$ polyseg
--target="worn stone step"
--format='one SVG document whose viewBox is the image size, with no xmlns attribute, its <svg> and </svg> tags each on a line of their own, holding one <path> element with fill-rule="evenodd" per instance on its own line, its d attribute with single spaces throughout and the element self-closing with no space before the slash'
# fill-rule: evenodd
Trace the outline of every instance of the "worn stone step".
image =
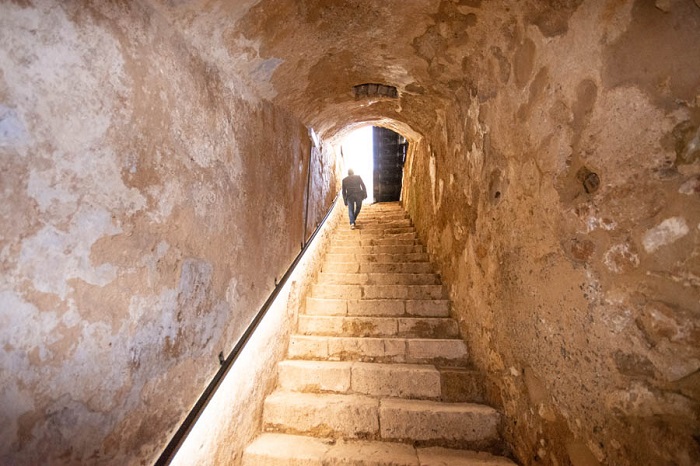
<svg viewBox="0 0 700 466">
<path fill-rule="evenodd" d="M 383 221 L 379 222 L 373 221 L 365 222 L 362 217 L 358 217 L 357 220 L 356 225 L 360 225 L 364 230 L 384 230 L 388 228 L 400 228 L 409 227 L 413 226 L 410 219 L 406 218 L 398 219 L 387 219 Z"/>
<path fill-rule="evenodd" d="M 282 390 L 318 393 L 330 392 L 337 393 L 350 393 L 374 396 L 386 396 L 419 399 L 439 399 L 441 395 L 441 373 L 432 365 L 400 364 L 384 364 L 357 362 L 347 362 L 292 360 L 286 360 L 279 363 L 279 386 Z"/>
<path fill-rule="evenodd" d="M 324 262 L 322 268 L 323 272 L 332 273 L 393 273 L 397 274 L 406 273 L 420 274 L 427 273 L 433 273 L 434 268 L 430 262 L 383 263 L 366 262 L 362 263 L 356 262 Z"/>
<path fill-rule="evenodd" d="M 326 256 L 326 262 L 346 262 L 369 263 L 388 263 L 421 262 L 429 262 L 429 257 L 427 253 L 414 253 L 392 254 L 346 254 L 328 253 Z"/>
<path fill-rule="evenodd" d="M 311 315 L 370 316 L 404 316 L 437 317 L 449 317 L 450 305 L 449 300 L 404 300 L 382 299 L 371 300 L 367 299 L 357 300 L 349 300 L 343 299 L 307 297 L 305 313 Z"/>
<path fill-rule="evenodd" d="M 465 343 L 460 339 L 430 339 L 408 338 L 374 337 L 342 337 L 303 335 L 296 334 L 291 336 L 288 352 L 289 359 L 327 360 L 336 361 L 360 361 L 369 362 L 423 364 L 438 364 L 467 367 L 467 349 Z"/>
<path fill-rule="evenodd" d="M 439 275 L 430 273 L 426 274 L 404 273 L 335 273 L 323 272 L 319 274 L 318 281 L 319 284 L 334 284 L 373 285 L 437 285 L 441 284 Z"/>
<path fill-rule="evenodd" d="M 516 465 L 506 458 L 492 455 L 488 453 L 437 447 L 415 448 L 411 445 L 393 442 L 381 441 L 334 439 L 274 433 L 264 433 L 256 438 L 245 450 L 242 461 L 243 466 L 344 466 L 351 465 L 374 466 L 512 466 Z"/>
<path fill-rule="evenodd" d="M 339 239 L 345 239 L 361 237 L 368 238 L 389 238 L 395 235 L 414 234 L 415 236 L 415 227 L 400 227 L 388 226 L 383 230 L 373 228 L 363 229 L 361 223 L 357 228 L 353 230 L 348 226 L 344 225 L 335 232 L 335 237 Z"/>
<path fill-rule="evenodd" d="M 405 245 L 415 245 L 420 243 L 414 235 L 406 235 L 404 238 L 403 235 L 395 235 L 395 238 L 368 238 L 360 237 L 341 240 L 342 239 L 335 239 L 330 242 L 332 246 L 352 247 L 369 246 L 382 246 Z"/>
<path fill-rule="evenodd" d="M 410 299 L 414 300 L 419 299 L 441 299 L 446 297 L 446 291 L 442 285 L 353 285 L 321 284 L 317 284 L 312 285 L 311 296 L 319 298 L 344 299 Z"/>
<path fill-rule="evenodd" d="M 459 444 L 486 446 L 497 441 L 500 416 L 496 410 L 485 405 L 466 403 L 446 403 L 434 401 L 393 398 L 376 398 L 364 395 L 346 394 L 327 394 L 275 391 L 265 399 L 263 414 L 263 425 L 265 431 L 319 436 L 392 440 L 402 442 L 430 442 L 436 445 L 447 446 Z"/>
<path fill-rule="evenodd" d="M 380 410 L 381 438 L 402 441 L 431 441 L 445 445 L 469 445 L 486 446 L 496 443 L 498 439 L 498 427 L 500 420 L 500 414 L 494 409 L 485 405 L 468 403 L 446 403 L 424 400 L 412 400 L 396 398 L 381 399 Z"/>
<path fill-rule="evenodd" d="M 331 254 L 401 254 L 420 253 L 425 252 L 425 248 L 419 244 L 414 244 L 412 245 L 392 245 L 370 246 L 347 247 L 343 246 L 333 246 L 327 251 Z"/>
<path fill-rule="evenodd" d="M 277 391 L 269 395 L 264 402 L 263 415 L 263 429 L 268 432 L 273 431 L 285 433 L 307 434 L 333 437 L 342 436 L 346 438 L 377 438 L 379 431 L 379 399 L 361 395 L 317 394 Z"/>
<path fill-rule="evenodd" d="M 368 336 L 388 336 L 426 338 L 457 338 L 459 334 L 457 322 L 452 318 L 402 317 L 359 317 L 299 315 L 298 333 L 305 335 Z"/>
<path fill-rule="evenodd" d="M 460 402 L 485 403 L 483 374 L 473 369 L 450 367 L 438 367 L 428 364 L 387 364 L 344 361 L 285 360 L 279 364 L 279 385 L 282 390 L 288 391 L 354 393 L 376 396 L 394 396 L 415 398 L 436 399 L 447 402 Z M 437 378 L 434 371 L 438 373 Z"/>
</svg>

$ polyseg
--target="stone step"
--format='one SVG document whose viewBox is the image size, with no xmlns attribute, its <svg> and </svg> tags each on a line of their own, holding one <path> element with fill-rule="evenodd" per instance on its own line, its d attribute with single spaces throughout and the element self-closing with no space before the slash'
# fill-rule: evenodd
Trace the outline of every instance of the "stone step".
<svg viewBox="0 0 700 466">
<path fill-rule="evenodd" d="M 498 437 L 497 428 L 501 418 L 496 410 L 488 406 L 468 403 L 448 403 L 426 400 L 410 400 L 395 398 L 377 398 L 361 395 L 331 394 L 318 394 L 295 392 L 275 391 L 265 399 L 263 414 L 263 425 L 266 432 L 274 432 L 357 439 L 392 440 L 400 442 L 430 442 L 434 445 L 450 446 L 456 444 L 481 446 L 495 443 Z"/>
<path fill-rule="evenodd" d="M 370 229 L 374 229 L 383 230 L 387 228 L 394 228 L 411 227 L 412 223 L 410 219 L 406 218 L 400 219 L 384 219 L 381 221 L 372 221 L 373 219 L 369 218 L 367 222 L 363 222 L 364 219 L 360 215 L 357 219 L 356 225 L 360 225 L 366 230 Z"/>
<path fill-rule="evenodd" d="M 434 269 L 431 263 L 427 262 L 387 263 L 382 263 L 366 262 L 362 263 L 354 262 L 324 262 L 322 270 L 328 273 L 392 273 L 396 274 L 409 273 L 416 274 L 433 273 Z"/>
<path fill-rule="evenodd" d="M 441 374 L 433 365 L 385 364 L 354 362 L 342 362 L 287 360 L 279 363 L 279 386 L 282 390 L 319 393 L 330 392 L 344 394 L 353 393 L 362 395 L 400 397 L 416 399 L 439 399 L 441 395 Z"/>
<path fill-rule="evenodd" d="M 381 236 L 359 235 L 350 235 L 346 238 L 335 237 L 331 240 L 331 244 L 340 246 L 347 245 L 353 246 L 358 244 L 370 246 L 389 244 L 414 244 L 420 242 L 414 233 L 399 233 L 394 235 Z"/>
<path fill-rule="evenodd" d="M 384 336 L 427 338 L 457 338 L 459 334 L 457 322 L 452 318 L 398 317 L 356 317 L 299 315 L 298 333 L 304 335 L 315 335 L 371 337 Z"/>
<path fill-rule="evenodd" d="M 407 299 L 414 300 L 441 299 L 446 297 L 446 289 L 441 285 L 348 285 L 326 284 L 312 284 L 311 296 L 318 298 L 341 299 Z"/>
<path fill-rule="evenodd" d="M 357 228 L 353 230 L 347 225 L 341 225 L 334 234 L 334 237 L 338 239 L 350 239 L 359 237 L 364 238 L 370 237 L 373 238 L 390 238 L 396 235 L 410 234 L 415 235 L 415 227 L 391 227 L 387 226 L 384 230 L 377 229 L 375 228 L 363 229 L 361 223 Z"/>
<path fill-rule="evenodd" d="M 244 466 L 329 466 L 352 465 L 375 466 L 437 466 L 441 465 L 462 466 L 514 466 L 515 464 L 506 458 L 492 455 L 484 452 L 450 449 L 439 447 L 415 448 L 410 445 L 391 442 L 321 438 L 275 433 L 266 433 L 259 436 L 245 451 L 242 460 Z"/>
<path fill-rule="evenodd" d="M 331 242 L 331 248 L 335 248 L 339 247 L 346 248 L 355 248 L 377 246 L 420 246 L 421 244 L 416 238 L 390 238 L 386 239 L 370 238 L 352 238 L 350 239 L 336 240 Z"/>
<path fill-rule="evenodd" d="M 428 262 L 429 258 L 428 253 L 421 253 L 395 254 L 344 254 L 328 253 L 326 256 L 326 262 L 343 262 L 372 263 L 391 263 L 414 262 Z"/>
<path fill-rule="evenodd" d="M 448 317 L 450 310 L 450 300 L 391 300 L 383 299 L 371 300 L 367 299 L 357 300 L 350 300 L 330 298 L 323 298 L 307 297 L 306 302 L 306 307 L 305 311 L 307 315 L 363 316 L 369 317 L 374 316 L 405 316 L 428 317 Z"/>
<path fill-rule="evenodd" d="M 377 213 L 364 209 L 361 212 L 362 219 L 367 221 L 382 222 L 397 220 L 410 219 L 409 215 L 404 211 L 397 211 Z"/>
<path fill-rule="evenodd" d="M 417 238 L 412 235 L 407 235 L 407 237 L 383 238 L 367 238 L 361 237 L 342 240 L 331 240 L 331 246 L 353 247 L 368 246 L 382 246 L 405 245 L 413 245 L 420 244 Z"/>
<path fill-rule="evenodd" d="M 391 245 L 369 246 L 332 246 L 327 253 L 334 254 L 399 254 L 422 253 L 426 251 L 422 244 L 414 244 L 412 245 Z"/>
<path fill-rule="evenodd" d="M 364 285 L 438 285 L 441 283 L 439 275 L 432 273 L 425 273 L 421 274 L 411 273 L 338 273 L 320 272 L 318 279 L 318 284 L 341 284 Z"/>
<path fill-rule="evenodd" d="M 467 349 L 465 343 L 460 339 L 430 339 L 408 338 L 374 337 L 342 337 L 303 335 L 295 334 L 291 336 L 288 352 L 289 359 L 325 360 L 336 361 L 356 361 L 386 363 L 431 364 L 467 367 Z"/>
<path fill-rule="evenodd" d="M 279 363 L 279 388 L 288 391 L 351 393 L 378 396 L 398 396 L 408 398 L 436 399 L 445 402 L 459 402 L 482 403 L 486 401 L 484 389 L 485 380 L 483 374 L 475 370 L 466 368 L 436 366 L 429 364 L 403 364 L 395 363 L 389 364 L 345 361 L 286 360 Z"/>
<path fill-rule="evenodd" d="M 352 438 L 379 438 L 379 399 L 361 395 L 321 394 L 276 391 L 269 395 L 264 402 L 263 415 L 263 429 L 268 432 L 273 431 L 285 433 L 306 434 L 321 436 Z"/>
<path fill-rule="evenodd" d="M 498 426 L 500 422 L 500 414 L 494 409 L 486 405 L 467 403 L 447 403 L 425 400 L 411 400 L 395 398 L 381 399 L 379 415 L 382 439 L 411 442 L 424 442 L 429 441 L 439 445 L 450 446 L 458 444 L 485 447 L 494 444 L 498 441 Z"/>
</svg>

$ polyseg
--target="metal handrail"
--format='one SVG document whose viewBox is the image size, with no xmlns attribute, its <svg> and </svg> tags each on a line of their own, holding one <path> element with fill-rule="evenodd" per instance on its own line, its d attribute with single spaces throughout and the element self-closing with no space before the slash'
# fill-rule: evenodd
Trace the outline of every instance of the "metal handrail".
<svg viewBox="0 0 700 466">
<path fill-rule="evenodd" d="M 221 366 L 208 385 L 159 457 L 153 466 L 165 466 L 170 463 L 194 425 L 201 415 L 223 380 L 246 345 L 303 256 L 315 237 L 327 220 L 334 208 L 340 194 L 338 192 L 324 217 L 307 241 L 303 241 L 303 247 L 280 280 L 276 284 L 275 288 L 251 322 L 226 359 L 220 360 Z"/>
</svg>

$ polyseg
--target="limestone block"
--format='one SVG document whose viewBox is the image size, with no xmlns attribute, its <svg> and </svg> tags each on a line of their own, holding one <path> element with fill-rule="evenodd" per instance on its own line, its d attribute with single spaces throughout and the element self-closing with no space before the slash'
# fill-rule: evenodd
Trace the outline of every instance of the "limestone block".
<svg viewBox="0 0 700 466">
<path fill-rule="evenodd" d="M 384 338 L 352 337 L 328 337 L 328 347 L 329 357 L 336 360 L 359 360 L 363 361 L 384 360 L 397 358 L 402 359 L 405 353 L 405 343 L 400 347 L 391 346 L 387 347 L 386 341 L 391 339 Z"/>
<path fill-rule="evenodd" d="M 405 337 L 432 338 L 452 338 L 460 336 L 457 323 L 454 319 L 448 318 L 430 318 L 422 317 L 420 318 L 413 317 L 409 318 L 398 318 L 398 334 Z"/>
<path fill-rule="evenodd" d="M 485 405 L 462 403 L 445 403 L 421 400 L 407 400 L 395 398 L 381 400 L 380 413 L 381 435 L 382 439 L 410 439 L 414 441 L 442 440 L 448 442 L 453 441 L 476 442 L 496 439 L 498 435 L 497 428 L 500 419 L 497 411 Z"/>
<path fill-rule="evenodd" d="M 450 311 L 450 304 L 449 300 L 409 300 L 405 302 L 406 308 L 407 315 L 420 316 L 447 317 Z"/>
<path fill-rule="evenodd" d="M 349 316 L 395 316 L 404 315 L 405 311 L 405 305 L 403 301 L 393 300 L 355 300 L 347 302 L 347 312 Z"/>
<path fill-rule="evenodd" d="M 439 398 L 441 391 L 440 373 L 433 365 L 390 364 L 356 363 L 352 366 L 352 379 L 351 388 L 353 392 L 370 395 L 412 398 Z"/>
<path fill-rule="evenodd" d="M 338 254 L 399 254 L 419 252 L 424 252 L 424 247 L 421 245 L 417 245 L 387 245 L 365 246 L 331 246 L 329 253 Z"/>
<path fill-rule="evenodd" d="M 433 265 L 429 262 L 412 262 L 382 263 L 360 263 L 358 272 L 369 273 L 389 273 L 400 274 L 407 273 L 424 274 L 433 272 Z"/>
<path fill-rule="evenodd" d="M 438 447 L 431 447 L 427 448 L 418 448 L 417 450 L 420 466 L 450 465 L 451 466 L 515 466 L 515 463 L 505 457 L 495 456 L 485 452 L 478 452 L 466 450 L 461 450 L 449 449 Z"/>
<path fill-rule="evenodd" d="M 299 317 L 299 333 L 308 335 L 312 334 L 319 335 L 358 336 L 397 336 L 398 324 L 397 319 L 391 318 L 365 317 L 345 317 L 323 316 L 302 316 Z"/>
<path fill-rule="evenodd" d="M 398 443 L 365 441 L 340 441 L 329 450 L 325 458 L 324 465 L 332 466 L 349 465 L 378 466 L 418 466 L 419 463 L 415 449 L 412 446 Z"/>
<path fill-rule="evenodd" d="M 329 353 L 328 339 L 324 337 L 311 336 L 293 335 L 291 336 L 288 352 L 288 357 L 294 359 L 308 358 L 309 359 L 324 359 L 328 357 Z"/>
<path fill-rule="evenodd" d="M 264 426 L 266 431 L 274 430 L 290 433 L 307 433 L 317 436 L 334 436 L 339 434 L 351 438 L 363 437 L 377 435 L 379 428 L 378 407 L 379 401 L 369 397 L 356 395 L 314 394 L 278 391 L 273 393 L 266 398 L 264 406 L 263 419 Z"/>
<path fill-rule="evenodd" d="M 407 339 L 407 361 L 412 362 L 445 361 L 451 361 L 457 363 L 462 362 L 466 362 L 467 354 L 466 344 L 461 339 Z"/>
<path fill-rule="evenodd" d="M 353 254 L 348 254 L 328 253 L 326 256 L 326 261 L 331 263 L 335 263 L 339 262 L 342 263 L 353 262 L 357 262 L 357 257 Z"/>
<path fill-rule="evenodd" d="M 334 262 L 326 261 L 322 268 L 323 272 L 334 273 L 349 273 L 366 272 L 360 269 L 360 264 L 356 262 Z"/>
<path fill-rule="evenodd" d="M 348 299 L 358 299 L 363 297 L 363 288 L 357 285 L 324 285 L 316 284 L 312 286 L 312 296 L 317 298 Z"/>
<path fill-rule="evenodd" d="M 323 272 L 319 274 L 318 284 L 343 284 L 364 285 L 369 283 L 369 275 L 365 273 L 331 273 Z"/>
<path fill-rule="evenodd" d="M 440 284 L 440 279 L 437 274 L 427 273 L 399 273 L 393 272 L 391 273 L 374 273 L 368 274 L 368 284 L 375 285 L 436 285 Z"/>
<path fill-rule="evenodd" d="M 352 363 L 346 362 L 312 361 L 304 361 L 287 360 L 279 363 L 278 367 L 279 371 L 279 384 L 280 388 L 286 391 L 321 392 L 328 392 L 345 393 L 350 390 L 351 370 Z"/>
<path fill-rule="evenodd" d="M 362 263 L 365 262 L 387 263 L 404 262 L 429 262 L 429 257 L 427 253 L 407 253 L 391 254 L 379 253 L 377 254 L 358 254 L 352 259 Z M 348 255 L 334 254 L 327 255 L 335 257 L 338 256 L 346 256 Z"/>
<path fill-rule="evenodd" d="M 331 446 L 327 441 L 311 437 L 307 437 L 273 433 L 264 433 L 254 440 L 245 450 L 242 461 L 242 466 L 323 466 L 323 458 Z"/>
<path fill-rule="evenodd" d="M 348 304 L 346 300 L 309 297 L 306 300 L 306 313 L 310 315 L 343 315 L 347 314 Z"/>
<path fill-rule="evenodd" d="M 363 297 L 367 299 L 440 299 L 444 297 L 445 291 L 442 285 L 369 285 L 363 287 Z"/>
</svg>

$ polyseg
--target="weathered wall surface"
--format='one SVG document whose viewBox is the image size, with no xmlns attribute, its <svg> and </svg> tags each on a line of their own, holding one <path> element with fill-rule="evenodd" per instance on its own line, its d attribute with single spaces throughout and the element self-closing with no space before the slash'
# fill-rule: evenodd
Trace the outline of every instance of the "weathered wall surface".
<svg viewBox="0 0 700 466">
<path fill-rule="evenodd" d="M 692 465 L 700 462 L 697 434 L 700 428 L 700 128 L 700 8 L 695 1 L 560 2 L 544 10 L 525 4 L 512 20 L 486 2 L 468 2 L 461 14 L 472 14 L 477 27 L 485 17 L 494 33 L 462 63 L 469 79 L 455 84 L 456 105 L 448 109 L 443 133 L 432 133 L 416 145 L 406 173 L 404 202 L 428 247 L 440 264 L 475 365 L 489 374 L 488 393 L 506 414 L 506 434 L 522 464 Z M 437 36 L 446 42 L 454 38 L 448 13 L 435 16 Z M 449 63 L 447 52 L 437 52 L 430 63 Z"/>
<path fill-rule="evenodd" d="M 291 331 L 295 329 L 299 312 L 304 307 L 305 299 L 323 263 L 323 258 L 330 244 L 331 233 L 346 213 L 342 202 L 337 201 L 327 221 L 321 228 L 280 293 L 217 391 L 172 461 L 173 466 L 209 465 L 240 465 L 244 448 L 260 433 L 264 398 L 275 388 L 277 380 L 277 363 L 286 356 Z"/>
<path fill-rule="evenodd" d="M 291 116 L 266 102 L 253 100 L 193 54 L 179 34 L 151 10 L 133 2 L 34 2 L 0 3 L 0 267 L 0 464 L 144 464 L 152 462 L 218 367 L 218 352 L 227 353 L 298 251 L 302 240 L 307 172 L 311 146 L 306 128 Z M 324 213 L 335 191 L 332 158 L 317 151 L 313 180 L 329 184 L 311 192 L 311 224 Z"/>
</svg>

